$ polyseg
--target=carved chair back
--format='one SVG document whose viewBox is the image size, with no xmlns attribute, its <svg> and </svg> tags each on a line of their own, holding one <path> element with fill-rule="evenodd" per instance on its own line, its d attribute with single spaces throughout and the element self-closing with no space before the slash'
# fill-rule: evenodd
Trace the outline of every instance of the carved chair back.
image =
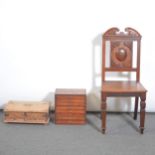
<svg viewBox="0 0 155 155">
<path fill-rule="evenodd" d="M 114 27 L 108 30 L 103 34 L 102 39 L 102 82 L 106 81 L 105 80 L 105 73 L 108 72 L 136 72 L 136 81 L 139 82 L 140 78 L 140 51 L 141 35 L 137 31 L 132 28 L 125 28 L 125 32 L 120 32 L 120 30 L 119 29 Z M 109 64 L 108 67 L 106 63 L 107 61 L 107 49 L 109 52 Z M 133 58 L 134 54 L 136 57 L 136 66 L 133 66 Z"/>
</svg>

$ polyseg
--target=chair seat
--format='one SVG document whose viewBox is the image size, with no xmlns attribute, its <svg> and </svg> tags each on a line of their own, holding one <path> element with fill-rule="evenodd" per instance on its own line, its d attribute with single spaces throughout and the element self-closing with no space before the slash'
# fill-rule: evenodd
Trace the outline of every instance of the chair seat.
<svg viewBox="0 0 155 155">
<path fill-rule="evenodd" d="M 147 92 L 147 91 L 140 82 L 132 81 L 105 81 L 104 83 L 103 81 L 102 88 L 102 92 L 104 93 L 108 93 L 106 94 L 110 93 L 115 94 L 119 93 L 117 94 L 133 93 L 133 94 L 136 93 L 142 93 Z"/>
</svg>

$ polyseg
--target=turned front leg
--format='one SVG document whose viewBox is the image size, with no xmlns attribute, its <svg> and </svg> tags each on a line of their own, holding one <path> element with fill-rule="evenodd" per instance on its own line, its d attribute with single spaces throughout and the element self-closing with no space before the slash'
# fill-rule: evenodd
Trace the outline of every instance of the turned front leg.
<svg viewBox="0 0 155 155">
<path fill-rule="evenodd" d="M 102 133 L 105 133 L 106 127 L 106 95 L 102 94 L 102 99 L 101 108 L 101 112 L 102 126 Z"/>
<path fill-rule="evenodd" d="M 143 94 L 142 94 L 140 98 L 141 98 L 140 107 L 140 131 L 142 135 L 144 131 L 145 117 L 145 113 L 146 101 L 145 103 L 146 97 L 146 93 L 145 93 Z"/>
</svg>

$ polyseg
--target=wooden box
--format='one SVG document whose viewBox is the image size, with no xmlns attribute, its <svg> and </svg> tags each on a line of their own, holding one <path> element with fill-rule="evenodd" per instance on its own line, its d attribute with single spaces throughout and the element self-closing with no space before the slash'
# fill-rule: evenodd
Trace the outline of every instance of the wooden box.
<svg viewBox="0 0 155 155">
<path fill-rule="evenodd" d="M 4 122 L 8 122 L 25 123 L 39 123 L 47 124 L 49 121 L 49 103 L 47 102 L 40 102 L 16 101 L 11 101 L 7 103 L 4 108 Z"/>
<path fill-rule="evenodd" d="M 86 122 L 86 93 L 85 89 L 56 89 L 55 98 L 55 123 L 58 124 L 85 124 Z"/>
</svg>

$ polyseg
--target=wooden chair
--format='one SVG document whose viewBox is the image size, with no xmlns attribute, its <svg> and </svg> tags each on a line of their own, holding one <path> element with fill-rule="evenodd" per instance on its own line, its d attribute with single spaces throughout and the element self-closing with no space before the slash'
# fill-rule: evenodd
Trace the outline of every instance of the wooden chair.
<svg viewBox="0 0 155 155">
<path fill-rule="evenodd" d="M 142 85 L 140 82 L 140 50 L 141 36 L 137 31 L 132 28 L 125 28 L 125 32 L 120 32 L 119 29 L 114 27 L 108 30 L 103 34 L 102 43 L 102 79 L 101 98 L 101 102 L 102 100 L 101 107 L 102 128 L 102 132 L 105 133 L 106 127 L 106 114 L 107 100 L 106 102 L 107 97 L 135 97 L 134 119 L 138 119 L 137 118 L 138 100 L 141 99 L 140 106 L 140 132 L 143 133 L 144 129 L 145 116 L 146 96 L 146 90 Z M 106 78 L 106 72 L 136 72 L 136 80 L 134 81 L 107 81 Z M 134 54 L 135 51 L 137 56 L 136 61 L 136 67 L 133 67 L 133 57 L 135 53 Z M 108 67 L 106 63 L 107 59 L 107 52 L 108 48 L 110 53 L 109 65 Z"/>
</svg>

